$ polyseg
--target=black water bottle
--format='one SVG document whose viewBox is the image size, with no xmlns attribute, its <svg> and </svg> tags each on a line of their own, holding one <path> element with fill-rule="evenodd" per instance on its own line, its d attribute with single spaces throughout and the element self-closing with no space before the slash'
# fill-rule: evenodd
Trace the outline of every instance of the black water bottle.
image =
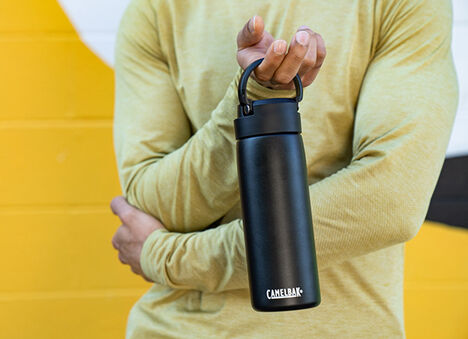
<svg viewBox="0 0 468 339">
<path fill-rule="evenodd" d="M 302 84 L 299 76 L 295 76 L 296 98 L 279 98 L 251 101 L 246 99 L 246 86 L 251 72 L 260 64 L 263 59 L 259 59 L 247 67 L 241 77 L 238 89 L 239 100 L 238 117 L 234 122 L 237 144 L 237 162 L 250 288 L 252 307 L 258 311 L 283 311 L 314 307 L 320 304 L 320 293 L 315 251 L 305 155 L 301 132 L 301 125 L 298 104 L 302 98 Z"/>
</svg>

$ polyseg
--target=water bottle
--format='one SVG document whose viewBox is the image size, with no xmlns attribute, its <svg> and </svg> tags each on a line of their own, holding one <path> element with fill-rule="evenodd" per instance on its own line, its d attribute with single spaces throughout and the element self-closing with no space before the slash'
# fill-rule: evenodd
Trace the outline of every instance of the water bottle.
<svg viewBox="0 0 468 339">
<path fill-rule="evenodd" d="M 276 98 L 252 101 L 246 99 L 246 86 L 251 73 L 264 59 L 259 59 L 248 66 L 242 74 L 238 88 L 239 103 L 238 110 L 238 118 L 234 120 L 236 141 L 237 164 L 248 270 L 251 301 L 253 309 L 260 311 L 283 311 L 315 307 L 321 303 L 313 233 L 305 154 L 301 133 L 301 124 L 298 103 L 302 100 L 303 90 L 300 78 L 297 74 L 294 79 L 296 98 Z"/>
</svg>

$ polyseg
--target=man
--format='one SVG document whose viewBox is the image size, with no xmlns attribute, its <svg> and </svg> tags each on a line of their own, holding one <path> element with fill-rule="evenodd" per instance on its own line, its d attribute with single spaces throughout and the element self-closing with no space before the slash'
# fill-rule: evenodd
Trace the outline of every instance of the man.
<svg viewBox="0 0 468 339">
<path fill-rule="evenodd" d="M 404 242 L 414 237 L 423 221 L 444 157 L 456 108 L 456 80 L 450 52 L 451 10 L 449 1 L 290 1 L 222 2 L 218 1 L 166 2 L 134 0 L 126 11 L 119 30 L 116 53 L 115 145 L 122 187 L 129 204 L 123 197 L 115 198 L 110 206 L 123 222 L 112 240 L 120 260 L 155 285 L 134 306 L 128 318 L 127 338 L 342 338 L 404 337 L 402 294 Z M 264 313 L 253 311 L 250 305 L 238 187 L 233 122 L 236 116 L 237 86 L 241 72 L 250 62 L 266 56 L 248 84 L 247 93 L 250 99 L 293 96 L 291 80 L 297 72 L 307 87 L 300 106 L 323 304 L 316 308 L 291 312 Z M 237 35 L 237 64 L 234 57 Z M 260 14 L 247 21 L 252 12 Z M 289 46 L 282 40 L 292 38 Z"/>
</svg>

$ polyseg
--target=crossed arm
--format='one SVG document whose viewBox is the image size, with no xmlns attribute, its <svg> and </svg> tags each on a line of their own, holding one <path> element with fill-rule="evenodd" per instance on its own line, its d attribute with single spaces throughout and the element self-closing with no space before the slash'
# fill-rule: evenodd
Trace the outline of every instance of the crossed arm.
<svg viewBox="0 0 468 339">
<path fill-rule="evenodd" d="M 456 105 L 456 84 L 450 52 L 450 20 L 444 11 L 423 25 L 423 17 L 401 16 L 400 21 L 401 32 L 382 31 L 379 44 L 365 76 L 356 110 L 352 160 L 348 166 L 335 174 L 309 187 L 310 191 L 318 260 L 320 270 L 344 260 L 408 240 L 416 234 L 421 224 L 445 154 Z M 171 232 L 162 229 L 154 232 L 146 239 L 141 255 L 142 268 L 146 276 L 155 281 L 172 287 L 216 291 L 248 287 L 242 223 L 239 219 L 206 231 L 197 231 L 225 214 L 235 202 L 238 194 L 236 169 L 225 165 L 235 161 L 232 122 L 237 101 L 236 90 L 240 69 L 207 123 L 191 137 L 189 123 L 180 105 L 162 54 L 155 46 L 137 48 L 121 35 L 121 48 L 116 60 L 116 148 L 123 189 L 131 203 L 160 219 Z M 250 97 L 267 97 L 275 92 L 250 81 Z"/>
<path fill-rule="evenodd" d="M 170 230 L 185 232 L 200 230 L 224 215 L 238 200 L 237 173 L 235 164 L 235 144 L 233 121 L 237 114 L 237 85 L 243 68 L 260 57 L 266 58 L 255 72 L 256 80 L 268 86 L 278 88 L 273 91 L 254 81 L 249 82 L 247 93 L 252 100 L 278 95 L 289 96 L 294 94 L 291 81 L 297 72 L 302 76 L 305 87 L 313 81 L 319 70 L 325 50 L 322 38 L 303 25 L 299 28 L 286 55 L 286 41 L 276 40 L 265 30 L 262 17 L 256 16 L 249 20 L 237 37 L 239 67 L 220 102 L 212 112 L 194 112 L 200 116 L 210 115 L 210 119 L 192 136 L 190 123 L 179 98 L 169 68 L 178 69 L 175 61 L 166 59 L 159 40 L 157 16 L 147 2 L 134 1 L 130 4 L 122 20 L 117 38 L 115 67 L 116 81 L 116 96 L 114 126 L 115 147 L 122 188 L 131 204 L 156 217 Z"/>
</svg>

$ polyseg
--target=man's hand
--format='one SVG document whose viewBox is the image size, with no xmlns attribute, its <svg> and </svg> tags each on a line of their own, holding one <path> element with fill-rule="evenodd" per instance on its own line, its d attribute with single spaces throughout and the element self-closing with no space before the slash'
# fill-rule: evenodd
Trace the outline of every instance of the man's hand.
<svg viewBox="0 0 468 339">
<path fill-rule="evenodd" d="M 130 205 L 123 196 L 118 196 L 112 200 L 110 207 L 113 213 L 120 218 L 122 224 L 117 230 L 112 239 L 112 245 L 118 252 L 119 259 L 123 264 L 127 264 L 135 274 L 141 275 L 145 280 L 150 281 L 143 273 L 140 264 L 140 259 L 143 243 L 152 232 L 156 230 L 165 228 L 163 224 L 153 217 L 145 213 Z"/>
<path fill-rule="evenodd" d="M 293 89 L 294 85 L 292 81 L 296 74 L 300 76 L 304 87 L 309 86 L 314 80 L 318 73 L 326 55 L 325 43 L 320 35 L 314 32 L 306 26 L 299 27 L 290 44 L 288 52 L 286 40 L 275 40 L 270 33 L 264 31 L 264 24 L 263 19 L 259 16 L 254 16 L 245 25 L 236 38 L 238 47 L 237 58 L 239 65 L 244 69 L 251 63 L 256 60 L 261 58 L 265 58 L 263 62 L 254 70 L 253 76 L 257 82 L 266 87 L 277 89 Z"/>
</svg>

